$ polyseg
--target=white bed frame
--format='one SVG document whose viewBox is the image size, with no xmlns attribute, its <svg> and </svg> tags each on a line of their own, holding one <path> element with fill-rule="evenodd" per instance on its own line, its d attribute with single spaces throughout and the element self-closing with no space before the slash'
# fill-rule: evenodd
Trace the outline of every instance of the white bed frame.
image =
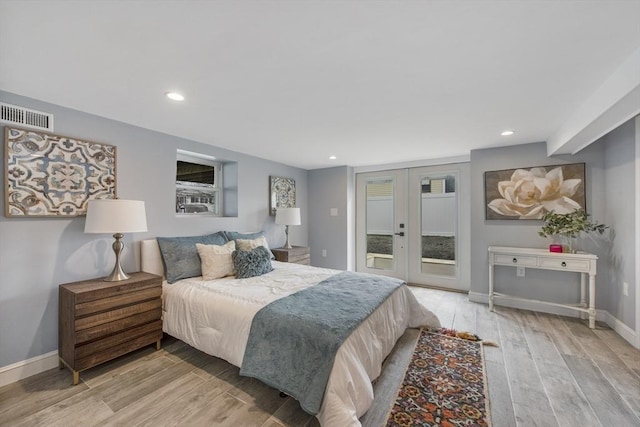
<svg viewBox="0 0 640 427">
<path fill-rule="evenodd" d="M 160 250 L 157 240 L 154 237 L 154 239 L 141 240 L 141 267 L 142 271 L 158 275 L 164 277 L 164 267 Z"/>
</svg>

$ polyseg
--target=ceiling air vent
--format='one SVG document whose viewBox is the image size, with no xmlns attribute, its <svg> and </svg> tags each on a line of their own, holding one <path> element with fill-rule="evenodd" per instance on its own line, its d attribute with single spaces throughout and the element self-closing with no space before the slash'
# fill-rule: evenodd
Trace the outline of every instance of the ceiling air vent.
<svg viewBox="0 0 640 427">
<path fill-rule="evenodd" d="M 51 132 L 53 132 L 53 114 L 46 113 L 22 107 L 0 102 L 0 122 L 16 125 L 23 127 Z"/>
</svg>

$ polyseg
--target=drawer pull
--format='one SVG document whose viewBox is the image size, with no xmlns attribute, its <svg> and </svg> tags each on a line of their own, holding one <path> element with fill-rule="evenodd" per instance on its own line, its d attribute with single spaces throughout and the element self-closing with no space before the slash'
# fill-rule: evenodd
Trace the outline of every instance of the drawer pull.
<svg viewBox="0 0 640 427">
<path fill-rule="evenodd" d="M 517 263 L 517 258 L 514 257 L 512 260 L 513 263 Z"/>
<path fill-rule="evenodd" d="M 565 261 L 564 260 L 561 264 L 562 267 L 566 267 L 567 265 Z"/>
</svg>

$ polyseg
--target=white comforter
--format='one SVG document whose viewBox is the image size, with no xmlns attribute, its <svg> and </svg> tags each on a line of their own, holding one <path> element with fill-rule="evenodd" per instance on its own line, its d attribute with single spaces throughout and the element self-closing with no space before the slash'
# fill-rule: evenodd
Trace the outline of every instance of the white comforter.
<svg viewBox="0 0 640 427">
<path fill-rule="evenodd" d="M 164 331 L 202 351 L 223 359 L 237 366 L 241 366 L 253 316 L 266 304 L 317 283 L 340 271 L 273 261 L 274 271 L 265 275 L 248 279 L 237 279 L 233 276 L 212 281 L 203 281 L 201 277 L 185 279 L 173 284 L 163 284 L 164 309 Z M 367 319 L 352 334 L 339 349 L 330 375 L 321 409 L 317 416 L 322 426 L 360 426 L 359 418 L 368 410 L 373 400 L 373 390 L 371 381 L 379 376 L 383 361 L 407 327 L 431 326 L 438 327 L 439 322 L 435 315 L 418 303 L 408 287 L 404 286 L 397 290 Z"/>
</svg>

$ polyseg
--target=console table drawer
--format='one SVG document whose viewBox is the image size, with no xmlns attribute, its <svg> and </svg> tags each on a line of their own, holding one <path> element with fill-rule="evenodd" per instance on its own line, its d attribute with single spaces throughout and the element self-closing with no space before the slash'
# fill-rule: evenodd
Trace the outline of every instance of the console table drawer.
<svg viewBox="0 0 640 427">
<path fill-rule="evenodd" d="M 574 271 L 580 271 L 589 272 L 590 268 L 590 262 L 586 260 L 561 259 L 553 258 L 549 258 L 539 257 L 539 265 L 541 268 L 550 269 L 565 270 Z"/>
<path fill-rule="evenodd" d="M 537 267 L 537 258 L 529 256 L 519 256 L 503 254 L 496 254 L 494 263 L 502 265 L 511 265 Z"/>
</svg>

